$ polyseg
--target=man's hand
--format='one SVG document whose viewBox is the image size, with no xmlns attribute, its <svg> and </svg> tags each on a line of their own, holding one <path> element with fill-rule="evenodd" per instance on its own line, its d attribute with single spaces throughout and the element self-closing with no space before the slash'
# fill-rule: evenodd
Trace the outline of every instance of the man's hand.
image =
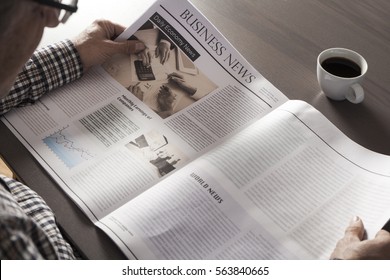
<svg viewBox="0 0 390 280">
<path fill-rule="evenodd" d="M 366 240 L 362 241 L 364 236 L 364 226 L 361 218 L 355 217 L 350 224 L 346 229 L 344 237 L 338 241 L 336 247 L 331 255 L 330 259 L 390 259 L 390 233 L 384 230 L 380 230 L 377 234 L 375 238 L 371 240 Z"/>
<path fill-rule="evenodd" d="M 120 42 L 114 42 L 113 40 L 126 29 L 122 26 L 106 20 L 96 20 L 80 34 L 72 40 L 80 55 L 82 63 L 83 63 L 84 71 L 95 65 L 100 65 L 113 55 L 117 53 L 130 54 L 135 54 L 144 50 L 145 46 L 141 41 L 133 40 L 128 40 Z"/>
</svg>

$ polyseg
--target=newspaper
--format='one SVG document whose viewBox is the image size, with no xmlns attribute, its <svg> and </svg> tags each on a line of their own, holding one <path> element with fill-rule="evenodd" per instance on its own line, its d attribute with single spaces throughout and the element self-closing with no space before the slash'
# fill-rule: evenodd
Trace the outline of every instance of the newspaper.
<svg viewBox="0 0 390 280">
<path fill-rule="evenodd" d="M 161 0 L 156 2 L 120 36 L 117 40 L 142 40 L 148 48 L 145 53 L 131 56 L 117 55 L 102 66 L 92 69 L 82 79 L 58 89 L 40 99 L 34 106 L 20 108 L 6 115 L 3 120 L 64 190 L 93 222 L 107 233 L 129 258 L 155 259 L 260 258 L 271 259 L 327 258 L 349 219 L 357 213 L 367 220 L 369 228 L 376 231 L 389 215 L 390 179 L 389 158 L 368 151 L 349 140 L 308 104 L 298 101 L 291 101 L 247 62 L 213 25 L 189 2 L 181 0 Z M 376 202 L 374 208 L 362 201 L 369 198 Z M 142 67 L 146 55 L 150 60 L 150 67 Z M 346 197 L 354 202 L 346 204 L 344 192 L 352 192 Z M 164 62 L 161 48 L 167 50 Z M 361 192 L 351 191 L 357 184 Z"/>
</svg>

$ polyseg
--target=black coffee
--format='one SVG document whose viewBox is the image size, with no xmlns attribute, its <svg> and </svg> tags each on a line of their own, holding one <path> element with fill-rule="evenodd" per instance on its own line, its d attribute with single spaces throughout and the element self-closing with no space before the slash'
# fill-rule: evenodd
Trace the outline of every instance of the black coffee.
<svg viewBox="0 0 390 280">
<path fill-rule="evenodd" d="M 348 59 L 340 57 L 333 57 L 327 59 L 322 62 L 321 66 L 328 72 L 336 76 L 347 78 L 352 78 L 361 75 L 361 69 L 359 65 L 352 61 Z"/>
</svg>

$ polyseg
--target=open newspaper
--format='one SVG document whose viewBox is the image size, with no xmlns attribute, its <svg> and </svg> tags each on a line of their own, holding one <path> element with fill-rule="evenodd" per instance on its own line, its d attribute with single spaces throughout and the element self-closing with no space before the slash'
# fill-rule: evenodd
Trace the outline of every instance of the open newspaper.
<svg viewBox="0 0 390 280">
<path fill-rule="evenodd" d="M 302 101 L 291 101 L 252 67 L 195 7 L 183 0 L 162 0 L 157 2 L 121 35 L 117 40 L 142 40 L 147 45 L 152 65 L 146 69 L 141 62 L 142 54 L 131 56 L 118 55 L 103 66 L 94 69 L 81 79 L 49 94 L 32 106 L 16 109 L 2 119 L 65 191 L 95 224 L 106 232 L 129 258 L 152 259 L 315 259 L 328 257 L 352 216 L 359 215 L 365 222 L 369 236 L 379 230 L 390 215 L 390 158 L 370 151 L 352 142 L 315 109 Z M 169 59 L 162 63 L 164 50 Z"/>
</svg>

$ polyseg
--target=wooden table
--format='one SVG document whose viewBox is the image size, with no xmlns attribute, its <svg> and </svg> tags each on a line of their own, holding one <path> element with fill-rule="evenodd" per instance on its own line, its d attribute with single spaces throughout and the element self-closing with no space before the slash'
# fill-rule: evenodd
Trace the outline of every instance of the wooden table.
<svg viewBox="0 0 390 280">
<path fill-rule="evenodd" d="M 323 113 L 350 138 L 368 149 L 390 155 L 390 20 L 390 2 L 385 0 L 360 1 L 346 0 L 341 1 L 329 0 L 298 0 L 294 1 L 280 0 L 193 0 L 193 2 L 259 72 L 291 99 L 302 99 L 313 105 Z M 25 183 L 43 196 L 54 210 L 60 224 L 66 233 L 87 257 L 93 259 L 120 259 L 125 257 L 108 237 L 91 223 L 86 217 L 51 179 L 1 122 L 0 127 L 1 134 L 0 153 Z M 331 47 L 342 47 L 352 49 L 362 54 L 368 62 L 369 68 L 364 85 L 366 97 L 362 104 L 355 105 L 346 101 L 338 102 L 328 100 L 321 91 L 316 80 L 316 57 L 322 50 Z M 83 25 L 107 13 L 114 20 L 125 25 L 129 24 L 153 1 L 120 1 L 106 13 L 105 9 L 106 1 L 80 1 L 80 12 L 71 18 L 68 25 L 61 26 L 59 31 L 48 30 L 43 39 L 44 44 L 78 33 Z"/>
<path fill-rule="evenodd" d="M 390 2 L 384 0 L 360 1 L 299 0 L 295 1 L 271 0 L 217 0 L 213 1 L 201 0 L 193 0 L 196 5 L 216 26 L 249 62 L 272 83 L 291 99 L 302 99 L 313 105 L 323 113 L 347 135 L 356 142 L 371 150 L 390 155 L 390 20 Z M 326 98 L 319 88 L 316 77 L 316 58 L 322 50 L 331 47 L 341 47 L 353 49 L 365 57 L 369 65 L 366 79 L 363 85 L 366 95 L 365 101 L 357 106 L 348 102 L 333 102 Z"/>
</svg>

